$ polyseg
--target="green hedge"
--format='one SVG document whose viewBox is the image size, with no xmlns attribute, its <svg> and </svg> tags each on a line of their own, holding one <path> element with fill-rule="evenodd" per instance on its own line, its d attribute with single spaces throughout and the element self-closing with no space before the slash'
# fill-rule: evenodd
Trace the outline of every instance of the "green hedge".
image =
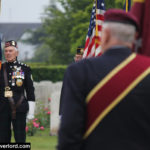
<svg viewBox="0 0 150 150">
<path fill-rule="evenodd" d="M 29 65 L 31 68 L 34 81 L 38 82 L 44 80 L 49 80 L 53 82 L 62 81 L 64 76 L 65 71 L 67 67 L 68 66 L 61 66 L 63 65 L 56 66 L 52 66 L 46 65 L 48 66 L 43 65 L 45 66 L 39 65 L 40 66 L 30 64 Z"/>
</svg>

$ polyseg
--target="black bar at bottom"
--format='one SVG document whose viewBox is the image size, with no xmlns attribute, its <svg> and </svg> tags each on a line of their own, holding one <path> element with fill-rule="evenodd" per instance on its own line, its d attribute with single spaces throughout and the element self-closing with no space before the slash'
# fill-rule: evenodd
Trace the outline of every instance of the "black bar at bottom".
<svg viewBox="0 0 150 150">
<path fill-rule="evenodd" d="M 0 149 L 9 149 L 14 150 L 18 149 L 27 150 L 31 150 L 31 144 L 29 143 L 2 143 L 4 144 L 0 144 Z"/>
</svg>

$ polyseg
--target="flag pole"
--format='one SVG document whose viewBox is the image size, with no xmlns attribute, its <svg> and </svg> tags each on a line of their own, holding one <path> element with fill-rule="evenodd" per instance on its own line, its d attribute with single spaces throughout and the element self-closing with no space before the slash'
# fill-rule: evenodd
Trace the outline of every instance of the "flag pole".
<svg viewBox="0 0 150 150">
<path fill-rule="evenodd" d="M 128 12 L 128 0 L 126 0 L 126 12 Z"/>
<path fill-rule="evenodd" d="M 98 6 L 97 0 L 96 1 L 96 33 L 95 37 L 96 35 L 95 44 L 95 52 L 96 50 L 97 44 L 99 44 L 99 42 L 97 38 L 98 38 L 98 17 L 97 19 L 98 15 L 97 17 L 98 11 L 97 13 L 98 9 L 97 10 Z"/>
<path fill-rule="evenodd" d="M 97 20 L 98 22 L 97 13 L 98 15 L 97 10 L 98 12 L 97 7 L 97 0 L 96 1 L 96 36 L 98 36 L 98 25 Z"/>
</svg>

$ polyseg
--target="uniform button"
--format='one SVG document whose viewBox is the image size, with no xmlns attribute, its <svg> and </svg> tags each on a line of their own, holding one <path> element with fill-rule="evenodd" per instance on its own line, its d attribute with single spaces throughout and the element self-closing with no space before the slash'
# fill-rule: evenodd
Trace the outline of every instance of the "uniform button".
<svg viewBox="0 0 150 150">
<path fill-rule="evenodd" d="M 11 80 L 8 81 L 11 83 Z"/>
<path fill-rule="evenodd" d="M 11 73 L 8 74 L 11 75 Z"/>
<path fill-rule="evenodd" d="M 9 67 L 12 68 L 12 66 Z"/>
</svg>

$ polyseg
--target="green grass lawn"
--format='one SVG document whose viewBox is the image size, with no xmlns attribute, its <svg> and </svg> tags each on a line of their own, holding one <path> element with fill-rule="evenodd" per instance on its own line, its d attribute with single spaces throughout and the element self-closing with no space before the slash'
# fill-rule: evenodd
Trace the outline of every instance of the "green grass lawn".
<svg viewBox="0 0 150 150">
<path fill-rule="evenodd" d="M 32 143 L 31 144 L 31 150 L 56 150 L 57 140 L 57 136 L 50 136 L 49 133 L 49 129 L 45 129 L 44 131 L 39 131 L 33 136 L 27 136 L 26 142 Z M 12 138 L 12 142 L 14 142 L 14 138 Z"/>
</svg>

